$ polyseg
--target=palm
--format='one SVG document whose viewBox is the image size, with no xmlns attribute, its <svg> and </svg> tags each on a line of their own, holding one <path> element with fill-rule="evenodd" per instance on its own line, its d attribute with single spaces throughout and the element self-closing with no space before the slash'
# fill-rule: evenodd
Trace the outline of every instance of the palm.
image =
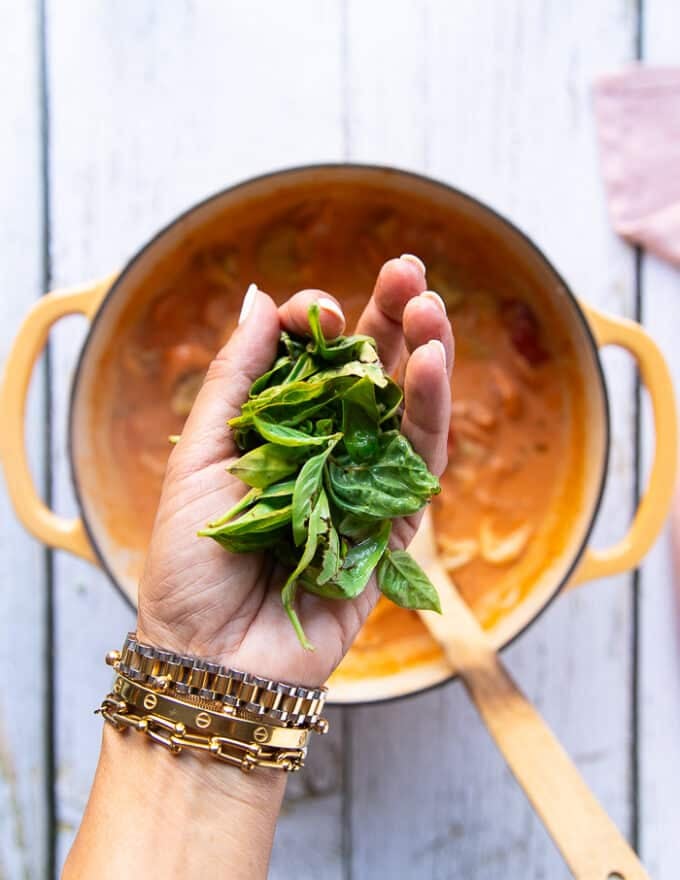
<svg viewBox="0 0 680 880">
<path fill-rule="evenodd" d="M 250 314 L 214 362 L 178 446 L 171 456 L 140 592 L 139 636 L 161 646 L 195 654 L 272 678 L 313 685 L 324 682 L 344 655 L 376 600 L 378 590 L 373 582 L 355 601 L 324 600 L 302 592 L 298 599 L 298 609 L 315 652 L 303 651 L 284 613 L 279 594 L 286 574 L 264 554 L 231 554 L 209 539 L 195 537 L 198 530 L 232 506 L 243 494 L 243 483 L 225 472 L 225 462 L 238 454 L 224 426 L 245 399 L 250 383 L 273 362 L 281 326 L 299 333 L 305 329 L 308 303 L 322 295 L 318 290 L 299 293 L 277 311 L 271 300 L 259 292 Z M 452 361 L 452 340 L 446 316 L 431 296 L 419 297 L 426 285 L 422 272 L 405 260 L 394 260 L 384 266 L 372 298 L 359 323 L 358 330 L 376 337 L 384 364 L 391 369 L 401 354 L 404 337 L 412 355 L 406 372 L 406 411 L 403 428 L 435 473 L 444 466 L 449 399 L 448 378 L 428 340 L 440 339 Z M 394 543 L 407 546 L 417 524 L 414 517 L 394 522 Z M 341 318 L 329 311 L 321 313 L 325 332 L 332 337 L 342 330 Z"/>
</svg>

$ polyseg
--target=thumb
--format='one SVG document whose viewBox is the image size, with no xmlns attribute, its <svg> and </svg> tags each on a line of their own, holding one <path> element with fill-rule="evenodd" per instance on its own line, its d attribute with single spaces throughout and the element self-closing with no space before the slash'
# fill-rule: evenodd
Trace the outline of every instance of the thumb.
<svg viewBox="0 0 680 880">
<path fill-rule="evenodd" d="M 192 470 L 201 469 L 236 454 L 237 450 L 230 434 L 226 429 L 226 422 L 238 414 L 253 381 L 270 367 L 275 358 L 280 332 L 280 324 L 276 305 L 269 296 L 251 284 L 245 295 L 238 326 L 226 344 L 211 363 L 183 430 L 180 441 L 172 456 L 175 460 L 180 459 L 182 466 Z"/>
</svg>

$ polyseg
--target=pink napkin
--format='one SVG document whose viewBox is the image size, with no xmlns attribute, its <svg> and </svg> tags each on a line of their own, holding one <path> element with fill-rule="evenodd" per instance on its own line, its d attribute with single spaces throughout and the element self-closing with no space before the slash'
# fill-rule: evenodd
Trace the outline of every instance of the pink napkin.
<svg viewBox="0 0 680 880">
<path fill-rule="evenodd" d="M 663 258 L 680 265 L 680 68 L 655 68 L 638 66 L 599 79 L 595 86 L 595 101 L 602 165 L 612 221 L 616 231 L 630 242 L 639 244 Z"/>
</svg>

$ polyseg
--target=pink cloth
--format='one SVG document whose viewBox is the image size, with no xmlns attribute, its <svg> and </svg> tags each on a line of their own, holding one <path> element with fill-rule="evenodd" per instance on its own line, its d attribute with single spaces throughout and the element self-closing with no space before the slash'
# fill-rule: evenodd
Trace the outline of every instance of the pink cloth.
<svg viewBox="0 0 680 880">
<path fill-rule="evenodd" d="M 655 68 L 638 66 L 602 78 L 595 84 L 595 106 L 599 135 L 602 166 L 613 224 L 617 232 L 631 242 L 639 244 L 663 258 L 680 265 L 680 68 Z"/>
</svg>

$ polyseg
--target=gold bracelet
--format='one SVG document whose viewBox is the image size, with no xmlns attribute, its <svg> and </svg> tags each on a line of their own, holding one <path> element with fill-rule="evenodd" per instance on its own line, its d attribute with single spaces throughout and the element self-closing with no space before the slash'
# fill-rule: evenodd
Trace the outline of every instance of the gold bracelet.
<svg viewBox="0 0 680 880">
<path fill-rule="evenodd" d="M 329 723 L 319 714 L 325 700 L 326 688 L 309 689 L 272 681 L 205 662 L 198 658 L 172 654 L 137 642 L 133 634 L 129 634 L 121 652 L 108 652 L 106 662 L 118 672 L 113 688 L 96 711 L 120 733 L 133 728 L 177 756 L 184 748 L 205 753 L 248 772 L 259 766 L 294 772 L 304 766 L 309 732 L 327 733 Z"/>
<path fill-rule="evenodd" d="M 301 749 L 306 747 L 310 731 L 271 725 L 263 722 L 240 718 L 212 708 L 185 702 L 175 697 L 156 692 L 118 675 L 113 686 L 113 693 L 132 708 L 144 712 L 153 712 L 162 716 L 169 721 L 182 723 L 185 728 L 208 734 L 246 742 L 254 742 L 263 746 L 290 749 Z"/>
<path fill-rule="evenodd" d="M 138 683 L 159 690 L 168 690 L 180 699 L 197 698 L 221 703 L 226 709 L 240 716 L 255 718 L 286 726 L 309 728 L 323 734 L 327 728 L 327 721 L 321 717 L 327 693 L 326 687 L 310 688 L 279 682 L 203 660 L 194 656 L 179 654 L 139 642 L 135 633 L 129 633 L 120 651 L 108 652 L 106 660 L 117 672 Z"/>
<path fill-rule="evenodd" d="M 196 734 L 188 731 L 181 722 L 173 722 L 158 715 L 148 713 L 141 715 L 131 712 L 128 704 L 111 693 L 103 700 L 101 705 L 95 712 L 101 714 L 105 720 L 120 732 L 132 729 L 144 734 L 154 742 L 165 747 L 174 755 L 180 754 L 184 748 L 206 753 L 219 760 L 237 767 L 245 772 L 249 772 L 256 767 L 260 766 L 294 772 L 304 766 L 306 749 L 292 750 L 268 750 L 258 745 L 242 742 L 225 737 Z"/>
</svg>

